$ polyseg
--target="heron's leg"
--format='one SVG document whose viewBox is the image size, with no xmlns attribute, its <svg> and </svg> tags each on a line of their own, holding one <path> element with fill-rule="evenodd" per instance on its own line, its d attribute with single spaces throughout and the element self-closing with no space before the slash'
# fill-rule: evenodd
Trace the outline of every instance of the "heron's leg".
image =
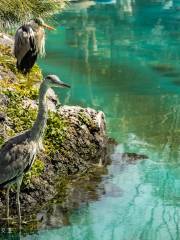
<svg viewBox="0 0 180 240">
<path fill-rule="evenodd" d="M 16 198 L 17 204 L 18 218 L 19 224 L 21 224 L 21 216 L 20 201 L 20 189 L 23 177 L 22 175 L 17 181 L 17 194 Z"/>
<path fill-rule="evenodd" d="M 6 216 L 8 220 L 9 218 L 9 192 L 11 187 L 11 183 L 9 186 L 8 184 L 6 195 Z"/>
</svg>

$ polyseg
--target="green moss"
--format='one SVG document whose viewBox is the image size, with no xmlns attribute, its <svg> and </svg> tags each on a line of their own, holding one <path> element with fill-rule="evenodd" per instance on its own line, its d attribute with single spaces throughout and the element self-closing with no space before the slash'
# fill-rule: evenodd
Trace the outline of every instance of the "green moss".
<svg viewBox="0 0 180 240">
<path fill-rule="evenodd" d="M 30 73 L 26 75 L 26 76 L 18 72 L 16 68 L 16 60 L 12 54 L 12 50 L 11 47 L 4 45 L 0 44 L 0 64 L 3 68 L 2 72 L 5 72 L 6 74 L 5 80 L 4 78 L 3 81 L 0 81 L 0 87 L 5 88 L 3 89 L 10 88 L 10 87 L 17 90 L 18 91 L 28 89 L 32 87 L 35 83 L 40 82 L 42 78 L 42 74 L 40 68 L 36 65 L 33 67 Z M 14 77 L 13 75 L 14 73 Z"/>
<path fill-rule="evenodd" d="M 79 118 L 81 122 L 87 125 L 90 125 L 91 124 L 91 120 L 88 116 L 88 114 L 87 116 L 84 112 L 80 111 L 78 115 Z"/>
<path fill-rule="evenodd" d="M 43 161 L 39 159 L 36 159 L 30 171 L 26 173 L 23 179 L 23 183 L 26 185 L 30 184 L 30 183 L 32 179 L 40 176 L 44 170 L 45 169 L 45 165 Z"/>
<path fill-rule="evenodd" d="M 83 125 L 84 124 L 85 124 L 91 128 L 95 128 L 96 127 L 94 123 L 90 117 L 89 115 L 82 111 L 80 111 L 78 115 L 79 119 Z"/>
<path fill-rule="evenodd" d="M 64 140 L 68 126 L 68 125 L 67 121 L 66 121 L 58 115 L 58 113 L 53 112 L 49 112 L 48 118 L 46 131 L 45 138 L 46 151 L 50 153 L 50 155 L 55 153 L 58 149 L 59 151 L 60 146 Z"/>
<path fill-rule="evenodd" d="M 23 95 L 21 95 L 17 92 L 12 92 L 8 90 L 7 90 L 3 93 L 7 95 L 10 101 L 6 110 L 6 115 L 11 119 L 12 127 L 14 133 L 18 133 L 26 130 L 32 127 L 33 124 L 36 117 L 37 111 L 37 110 L 29 108 L 30 109 L 25 108 L 23 105 L 22 101 L 25 99 Z"/>
</svg>

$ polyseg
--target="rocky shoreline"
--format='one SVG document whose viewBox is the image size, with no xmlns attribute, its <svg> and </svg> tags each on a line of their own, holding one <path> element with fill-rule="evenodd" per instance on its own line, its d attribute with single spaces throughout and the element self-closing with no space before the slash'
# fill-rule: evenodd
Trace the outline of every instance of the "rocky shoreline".
<svg viewBox="0 0 180 240">
<path fill-rule="evenodd" d="M 50 91 L 48 97 L 49 114 L 48 125 L 44 142 L 44 150 L 40 152 L 31 171 L 25 176 L 21 191 L 22 213 L 32 212 L 41 209 L 45 203 L 54 199 L 58 202 L 62 202 L 65 197 L 67 197 L 66 186 L 75 178 L 80 176 L 87 176 L 89 172 L 96 172 L 100 165 L 104 164 L 107 159 L 106 151 L 107 143 L 105 121 L 105 117 L 103 112 L 88 108 L 82 108 L 78 106 L 59 106 L 59 103 L 53 91 Z M 30 75 L 24 76 L 16 71 L 15 64 L 15 60 L 12 54 L 12 45 L 13 41 L 8 36 L 1 34 L 0 37 L 0 125 L 0 145 L 9 138 L 31 127 L 36 116 L 38 105 L 38 89 L 42 76 L 40 69 L 36 65 L 33 69 Z M 4 216 L 5 193 L 3 189 L 0 192 L 0 217 Z M 11 191 L 11 199 L 15 198 L 15 191 Z M 16 203 L 11 200 L 11 208 Z"/>
</svg>

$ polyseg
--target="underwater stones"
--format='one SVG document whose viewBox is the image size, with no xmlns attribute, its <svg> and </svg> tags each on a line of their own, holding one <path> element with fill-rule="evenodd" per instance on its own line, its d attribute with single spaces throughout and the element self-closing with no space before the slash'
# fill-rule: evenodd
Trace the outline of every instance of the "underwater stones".
<svg viewBox="0 0 180 240">
<path fill-rule="evenodd" d="M 122 157 L 124 160 L 125 161 L 130 164 L 133 164 L 137 162 L 135 161 L 141 160 L 148 159 L 148 156 L 144 155 L 145 154 L 130 153 L 124 153 L 122 156 Z"/>
<path fill-rule="evenodd" d="M 151 65 L 152 69 L 156 70 L 158 72 L 165 73 L 169 72 L 173 72 L 175 70 L 174 66 L 170 65 L 171 64 L 167 64 L 163 63 L 165 64 L 161 63 L 155 63 Z"/>
<path fill-rule="evenodd" d="M 130 153 L 126 152 L 124 153 L 116 152 L 118 153 L 113 153 L 112 156 L 111 156 L 114 161 L 121 162 L 123 164 L 135 164 L 137 161 L 142 160 L 148 159 L 148 156 L 144 155 L 145 154 Z"/>
<path fill-rule="evenodd" d="M 154 63 L 156 64 L 152 64 L 151 67 L 151 68 L 165 77 L 175 78 L 179 78 L 180 76 L 180 71 L 175 68 L 177 67 L 171 66 L 173 65 L 162 63 Z"/>
</svg>

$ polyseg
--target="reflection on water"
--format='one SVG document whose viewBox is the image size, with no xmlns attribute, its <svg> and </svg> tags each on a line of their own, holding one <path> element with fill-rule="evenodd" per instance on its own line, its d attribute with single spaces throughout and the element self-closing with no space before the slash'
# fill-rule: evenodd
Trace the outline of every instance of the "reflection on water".
<svg viewBox="0 0 180 240">
<path fill-rule="evenodd" d="M 96 2 L 81 2 L 70 5 L 67 11 L 58 17 L 58 21 L 60 25 L 57 32 L 49 35 L 47 47 L 48 45 L 47 59 L 41 60 L 41 64 L 46 72 L 55 72 L 60 75 L 64 79 L 71 81 L 72 89 L 70 96 L 66 97 L 64 102 L 68 104 L 79 104 L 85 106 L 90 106 L 99 109 L 103 109 L 107 116 L 109 133 L 119 141 L 127 141 L 129 134 L 133 134 L 142 140 L 152 145 L 161 153 L 167 148 L 167 144 L 172 149 L 178 151 L 179 141 L 178 135 L 179 131 L 179 102 L 180 80 L 180 46 L 179 48 L 180 34 L 179 29 L 180 5 L 180 1 L 151 1 L 119 0 L 115 2 L 108 1 Z"/>
<path fill-rule="evenodd" d="M 48 34 L 47 47 L 47 58 L 39 61 L 45 72 L 52 72 L 61 76 L 64 81 L 71 82 L 72 88 L 70 95 L 61 97 L 65 104 L 79 104 L 83 106 L 88 106 L 103 110 L 106 114 L 108 126 L 108 133 L 120 143 L 112 155 L 112 162 L 102 180 L 103 185 L 106 192 L 97 199 L 75 210 L 68 218 L 68 225 L 55 230 L 40 231 L 35 235 L 30 236 L 25 239 L 48 239 L 125 240 L 144 240 L 179 239 L 180 219 L 180 166 L 179 162 L 180 152 L 180 96 L 180 27 L 179 23 L 180 13 L 180 0 L 151 0 L 147 1 L 143 0 L 97 0 L 99 1 L 73 3 L 62 15 L 57 16 L 59 26 L 57 32 Z M 132 162 L 124 160 L 123 152 L 136 152 L 147 155 L 149 159 Z"/>
</svg>

